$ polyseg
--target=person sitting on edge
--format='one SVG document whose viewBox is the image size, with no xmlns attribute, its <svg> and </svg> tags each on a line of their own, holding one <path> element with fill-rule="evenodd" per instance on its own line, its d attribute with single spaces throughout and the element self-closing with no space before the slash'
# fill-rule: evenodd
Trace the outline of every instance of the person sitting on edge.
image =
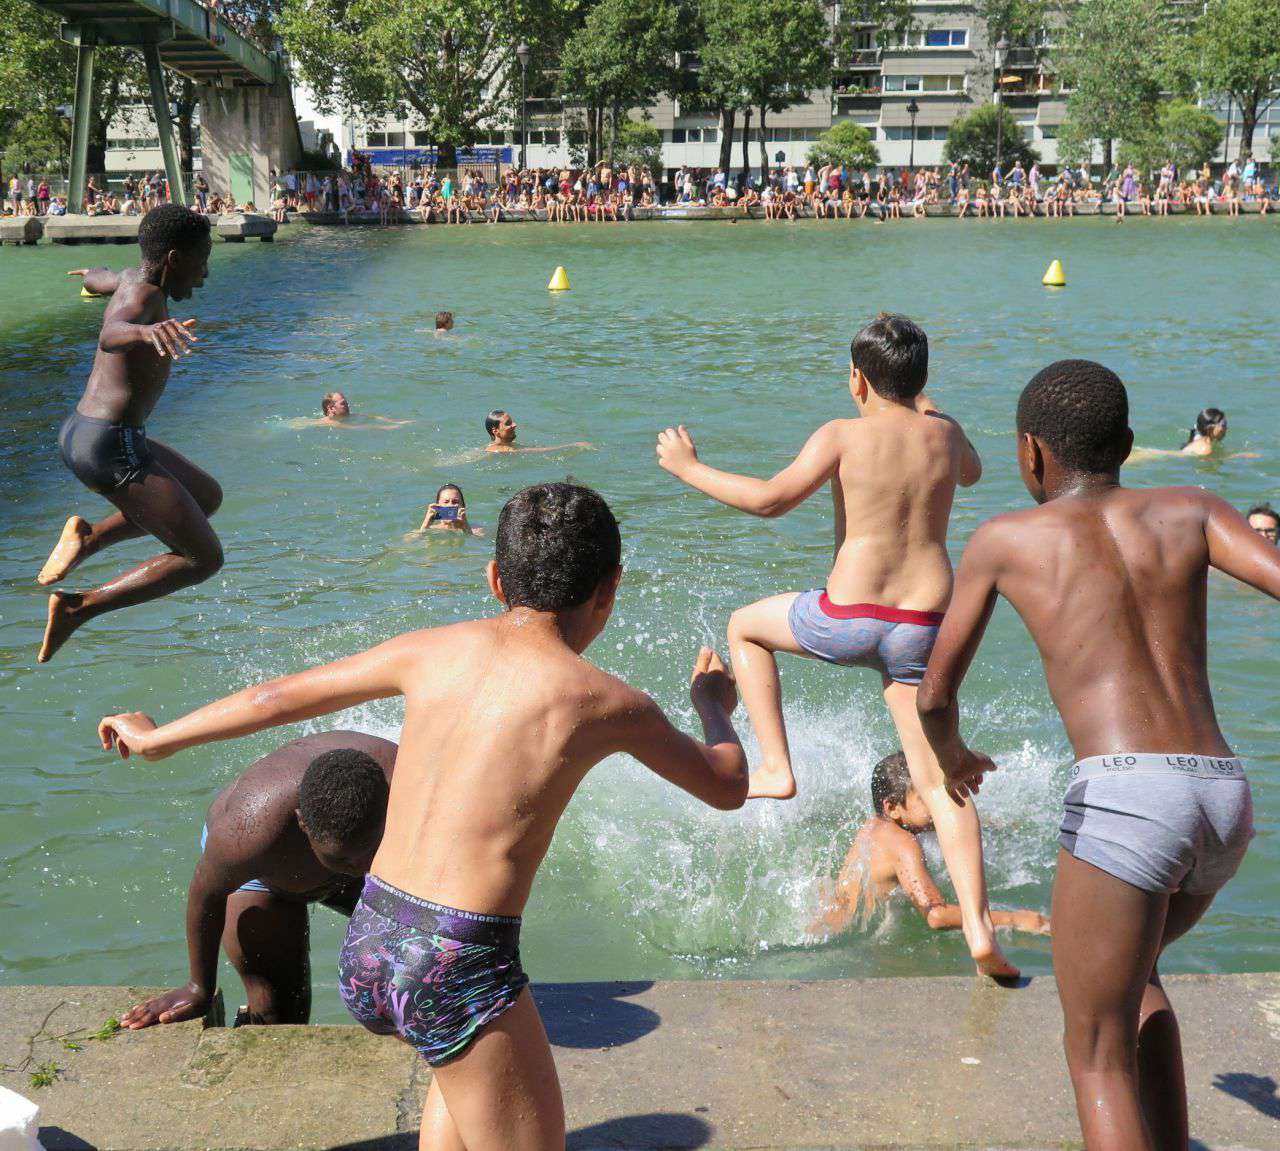
<svg viewBox="0 0 1280 1151">
<path fill-rule="evenodd" d="M 453 330 L 454 326 L 454 320 L 453 313 L 449 311 L 438 311 L 435 317 L 435 332 L 439 335 Z"/>
<path fill-rule="evenodd" d="M 1280 544 L 1280 514 L 1268 502 L 1252 507 L 1246 514 L 1247 521 L 1253 531 L 1273 546 Z"/>
<path fill-rule="evenodd" d="M 812 933 L 829 936 L 845 931 L 856 918 L 864 920 L 897 889 L 902 889 L 931 930 L 955 930 L 963 925 L 959 906 L 946 902 L 930 874 L 918 836 L 934 826 L 927 808 L 912 783 L 904 754 L 899 750 L 876 763 L 870 780 L 873 814 L 858 830 L 838 878 L 829 906 L 811 929 Z M 993 925 L 1035 934 L 1050 935 L 1050 921 L 1039 912 L 1028 910 L 1003 911 L 991 910 Z"/>
<path fill-rule="evenodd" d="M 663 431 L 656 446 L 660 465 L 689 485 L 732 507 L 768 518 L 784 515 L 829 483 L 833 492 L 837 552 L 826 588 L 775 595 L 734 612 L 728 627 L 729 652 L 761 749 L 762 761 L 752 775 L 750 796 L 789 799 L 797 792 L 782 709 L 776 652 L 876 670 L 917 790 L 929 809 L 964 917 L 964 935 L 980 972 L 1002 978 L 1018 974 L 999 949 L 988 911 L 978 814 L 972 802 L 956 803 L 947 793 L 942 773 L 921 731 L 915 704 L 916 692 L 951 593 L 952 571 L 946 545 L 947 527 L 956 486 L 973 486 L 981 476 L 981 459 L 957 422 L 941 414 L 923 392 L 928 375 L 928 341 L 923 329 L 904 316 L 881 314 L 853 337 L 848 387 L 862 418 L 831 420 L 816 431 L 792 463 L 768 481 L 719 471 L 700 461 L 692 438 L 683 427 Z"/>
<path fill-rule="evenodd" d="M 589 442 L 581 441 L 567 444 L 532 448 L 521 447 L 515 443 L 518 426 L 509 412 L 503 409 L 494 409 L 485 418 L 484 425 L 490 441 L 484 450 L 488 452 L 503 452 L 546 453 L 575 448 L 588 448 L 592 446 Z"/>
<path fill-rule="evenodd" d="M 1254 830 L 1249 782 L 1217 723 L 1208 674 L 1205 599 L 1210 566 L 1280 600 L 1280 553 L 1251 531 L 1243 516 L 1217 496 L 1196 487 L 1122 488 L 1119 473 L 1133 442 L 1126 389 L 1117 375 L 1098 363 L 1068 359 L 1047 366 L 1024 388 L 1017 407 L 1017 466 L 1037 507 L 1005 513 L 979 526 L 963 554 L 954 594 L 917 699 L 926 734 L 957 796 L 972 789 L 993 764 L 967 748 L 960 734 L 958 694 L 999 596 L 1008 600 L 1031 634 L 1077 762 L 1069 772 L 1052 904 L 1053 966 L 1065 1017 L 1065 1048 L 1085 1144 L 1092 1151 L 1142 1151 L 1188 1147 L 1186 1092 L 1177 1022 L 1157 969 L 1162 951 L 1194 926 L 1241 863 Z"/>
<path fill-rule="evenodd" d="M 429 506 L 416 535 L 431 529 L 453 531 L 476 536 L 484 536 L 484 529 L 477 527 L 472 527 L 468 520 L 465 498 L 460 488 L 456 484 L 448 483 L 439 488 L 435 499 Z"/>
<path fill-rule="evenodd" d="M 206 281 L 212 234 L 208 219 L 176 204 L 153 208 L 138 226 L 142 265 L 117 274 L 106 268 L 73 270 L 92 294 L 112 297 L 105 309 L 93 365 L 83 396 L 61 427 L 58 443 L 63 462 L 85 487 L 115 504 L 115 512 L 94 524 L 76 514 L 66 520 L 60 538 L 35 579 L 43 586 L 61 581 L 86 558 L 121 541 L 152 534 L 167 550 L 97 589 L 83 593 L 55 592 L 49 596 L 46 628 L 37 661 L 46 663 L 79 626 L 98 615 L 149 601 L 208 579 L 223 566 L 222 546 L 208 519 L 222 503 L 222 489 L 212 477 L 176 451 L 147 437 L 145 422 L 165 389 L 172 364 L 191 352 L 196 319 L 179 321 L 168 316 L 168 300 L 186 300 Z"/>
<path fill-rule="evenodd" d="M 564 1105 L 550 1047 L 519 959 L 520 916 L 564 810 L 592 766 L 621 752 L 714 808 L 738 809 L 747 797 L 747 762 L 730 718 L 737 701 L 734 683 L 713 651 L 700 649 L 689 693 L 704 728 L 705 743 L 679 732 L 650 697 L 587 662 L 582 655 L 610 620 L 621 575 L 620 530 L 607 504 L 596 492 L 563 482 L 526 487 L 502 511 L 486 581 L 502 609 L 493 616 L 407 633 L 351 657 L 245 690 L 158 728 L 140 714 L 107 717 L 98 728 L 103 747 L 156 760 L 185 748 L 327 714 L 375 699 L 404 696 L 405 717 L 382 841 L 354 913 L 339 962 L 340 991 L 353 1016 L 374 1033 L 401 1035 L 432 1065 L 432 1079 L 423 1114 L 419 1147 L 564 1151 Z"/>
<path fill-rule="evenodd" d="M 187 895 L 186 930 L 190 982 L 133 1007 L 120 1021 L 125 1028 L 137 1029 L 204 1016 L 217 986 L 219 940 L 248 995 L 247 1022 L 306 1024 L 310 1017 L 309 906 L 319 902 L 349 917 L 354 909 L 382 834 L 396 743 L 350 730 L 309 735 L 284 745 L 256 762 L 218 794 L 210 806 L 201 835 L 201 851 Z"/>
</svg>

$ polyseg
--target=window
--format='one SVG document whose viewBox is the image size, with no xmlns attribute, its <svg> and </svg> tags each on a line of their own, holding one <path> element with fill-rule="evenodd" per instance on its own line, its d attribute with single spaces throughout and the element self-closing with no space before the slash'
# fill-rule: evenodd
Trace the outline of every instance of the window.
<svg viewBox="0 0 1280 1151">
<path fill-rule="evenodd" d="M 917 142 L 928 141 L 946 141 L 948 133 L 948 128 L 944 126 L 917 125 L 914 138 Z M 912 138 L 910 126 L 895 125 L 882 128 L 883 139 L 890 141 L 908 141 Z"/>
<path fill-rule="evenodd" d="M 892 38 L 891 46 L 899 49 L 922 48 L 967 48 L 967 29 L 932 28 L 930 29 L 913 29 Z"/>
<path fill-rule="evenodd" d="M 702 139 L 704 143 L 716 143 L 718 140 L 718 128 L 704 128 L 702 131 Z"/>
<path fill-rule="evenodd" d="M 885 75 L 884 80 L 884 91 L 888 93 L 915 92 L 921 92 L 923 88 L 922 77 L 917 75 Z"/>
<path fill-rule="evenodd" d="M 669 131 L 668 136 L 669 142 L 674 144 L 679 143 L 686 143 L 687 130 L 682 128 L 674 128 Z"/>
<path fill-rule="evenodd" d="M 417 147 L 431 146 L 435 143 L 431 138 L 431 134 L 426 131 L 413 131 L 412 138 L 413 145 Z"/>
<path fill-rule="evenodd" d="M 948 74 L 944 75 L 927 76 L 923 77 L 923 91 L 927 93 L 958 92 L 964 92 L 966 85 L 966 77 L 962 74 Z"/>
<path fill-rule="evenodd" d="M 366 147 L 376 147 L 385 146 L 386 142 L 386 133 L 380 132 L 368 132 L 366 135 Z"/>
<path fill-rule="evenodd" d="M 1042 139 L 1053 140 L 1058 137 L 1059 125 L 1054 125 L 1046 124 L 1040 126 L 1040 131 Z"/>
</svg>

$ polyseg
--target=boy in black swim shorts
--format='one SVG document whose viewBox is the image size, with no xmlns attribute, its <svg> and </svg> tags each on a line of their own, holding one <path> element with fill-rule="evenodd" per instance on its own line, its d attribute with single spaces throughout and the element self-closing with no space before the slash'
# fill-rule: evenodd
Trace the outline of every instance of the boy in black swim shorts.
<svg viewBox="0 0 1280 1151">
<path fill-rule="evenodd" d="M 1244 517 L 1215 495 L 1197 488 L 1129 489 L 1120 485 L 1120 470 L 1132 447 L 1125 385 L 1103 365 L 1078 360 L 1053 363 L 1029 382 L 1017 406 L 1018 460 L 1024 483 L 1039 506 L 998 516 L 979 527 L 966 548 L 949 608 L 917 697 L 925 732 L 957 794 L 964 795 L 993 765 L 967 748 L 960 737 L 957 694 L 999 595 L 1011 602 L 1039 647 L 1049 687 L 1076 755 L 1067 785 L 1052 909 L 1054 970 L 1064 1011 L 1066 1054 L 1086 1146 L 1092 1151 L 1145 1151 L 1188 1146 L 1186 1094 L 1178 1025 L 1156 968 L 1163 949 L 1194 926 L 1240 864 L 1253 831 L 1249 781 L 1217 724 L 1207 670 L 1206 575 L 1212 566 L 1280 600 L 1280 553 L 1251 531 Z"/>
<path fill-rule="evenodd" d="M 151 209 L 138 227 L 142 266 L 117 274 L 104 268 L 75 270 L 91 293 L 109 296 L 93 366 L 83 397 L 61 427 L 59 446 L 63 462 L 85 486 L 114 504 L 117 511 L 95 523 L 73 514 L 36 580 L 46 586 L 60 581 L 87 557 L 112 544 L 150 533 L 169 550 L 97 589 L 83 593 L 55 592 L 49 596 L 46 629 L 37 661 L 46 663 L 81 624 L 103 613 L 142 603 L 209 578 L 222 567 L 222 547 L 208 520 L 222 502 L 219 483 L 181 454 L 148 436 L 144 425 L 165 387 L 173 361 L 191 352 L 196 321 L 170 319 L 167 301 L 187 299 L 205 282 L 211 239 L 209 219 L 178 205 L 167 204 Z"/>
</svg>

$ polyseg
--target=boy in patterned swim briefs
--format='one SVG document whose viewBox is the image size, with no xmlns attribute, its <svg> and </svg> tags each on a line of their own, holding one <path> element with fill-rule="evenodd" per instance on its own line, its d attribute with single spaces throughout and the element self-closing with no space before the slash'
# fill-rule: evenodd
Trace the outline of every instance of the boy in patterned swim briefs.
<svg viewBox="0 0 1280 1151">
<path fill-rule="evenodd" d="M 923 392 L 928 376 L 928 340 L 923 330 L 905 316 L 880 314 L 852 340 L 849 388 L 861 418 L 832 420 L 815 431 L 793 462 L 767 481 L 720 471 L 700 461 L 692 438 L 683 427 L 663 431 L 656 446 L 661 467 L 723 504 L 764 517 L 781 516 L 830 483 L 834 500 L 836 557 L 825 588 L 771 596 L 734 613 L 727 628 L 732 664 L 761 748 L 762 762 L 752 773 L 750 796 L 786 799 L 796 794 L 774 653 L 781 652 L 877 671 L 916 788 L 929 810 L 963 915 L 963 932 L 978 971 L 999 978 L 1019 975 L 999 949 L 989 913 L 978 816 L 972 801 L 956 802 L 947 792 L 941 770 L 921 731 L 914 698 L 951 593 L 952 570 L 945 540 L 956 486 L 973 486 L 981 476 L 981 460 L 957 422 L 941 414 Z"/>
<path fill-rule="evenodd" d="M 495 616 L 405 634 L 357 655 L 243 691 L 161 727 L 138 713 L 106 718 L 99 727 L 103 745 L 154 759 L 196 745 L 315 717 L 378 698 L 404 695 L 405 715 L 382 840 L 350 925 L 340 962 L 340 990 L 352 1013 L 370 1030 L 398 1034 L 418 1050 L 434 1069 L 419 1141 L 424 1151 L 564 1151 L 564 1109 L 551 1051 L 522 968 L 518 945 L 521 913 L 561 815 L 590 768 L 618 752 L 632 755 L 658 774 L 712 806 L 731 810 L 746 801 L 747 763 L 731 722 L 737 692 L 720 659 L 704 647 L 694 669 L 690 695 L 704 727 L 706 743 L 680 733 L 650 698 L 581 658 L 610 618 L 621 573 L 619 531 L 609 507 L 596 492 L 562 482 L 529 487 L 512 498 L 501 513 L 487 582 L 504 610 Z"/>
<path fill-rule="evenodd" d="M 1039 506 L 1000 515 L 977 529 L 963 554 L 954 596 L 917 699 L 926 733 L 956 791 L 971 788 L 992 765 L 961 740 L 956 695 L 1000 595 L 1014 607 L 1038 646 L 1050 691 L 1078 760 L 1069 773 L 1052 906 L 1054 970 L 1064 1011 L 1066 1056 L 1088 1151 L 1145 1151 L 1188 1147 L 1186 1092 L 1178 1025 L 1156 968 L 1163 949 L 1194 926 L 1240 865 L 1253 832 L 1250 783 L 1218 726 L 1207 672 L 1206 583 L 1212 566 L 1280 600 L 1280 553 L 1250 530 L 1247 520 L 1220 498 L 1198 488 L 1126 489 L 1119 472 L 1132 447 L 1126 389 L 1118 377 L 1100 364 L 1070 359 L 1049 365 L 1028 383 L 1017 406 L 1018 461 L 1024 484 Z"/>
</svg>

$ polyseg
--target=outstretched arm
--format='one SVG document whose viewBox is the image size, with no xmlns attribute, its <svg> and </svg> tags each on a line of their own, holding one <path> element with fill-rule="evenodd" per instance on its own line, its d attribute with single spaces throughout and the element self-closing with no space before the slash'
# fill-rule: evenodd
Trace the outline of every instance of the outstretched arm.
<svg viewBox="0 0 1280 1151">
<path fill-rule="evenodd" d="M 82 277 L 84 286 L 92 295 L 107 296 L 114 294 L 120 283 L 120 274 L 105 267 L 76 269 L 68 271 L 68 275 Z"/>
<path fill-rule="evenodd" d="M 1215 568 L 1275 598 L 1280 600 L 1280 549 L 1266 541 L 1251 528 L 1243 515 L 1221 498 L 1204 492 L 1202 496 L 1207 505 L 1205 532 L 1209 550 L 1209 562 Z"/>
<path fill-rule="evenodd" d="M 726 472 L 709 466 L 699 460 L 693 439 L 683 425 L 665 430 L 658 436 L 657 453 L 660 466 L 694 488 L 731 507 L 765 518 L 781 516 L 800 504 L 832 478 L 839 464 L 839 443 L 836 425 L 832 421 L 815 431 L 792 463 L 768 480 Z"/>
<path fill-rule="evenodd" d="M 401 694 L 420 647 L 413 632 L 386 642 L 364 652 L 334 662 L 242 690 L 160 727 L 142 713 L 130 713 L 104 718 L 98 728 L 103 750 L 117 749 L 123 759 L 135 752 L 150 760 L 160 759 L 186 748 L 246 735 L 263 729 L 293 723 L 338 711 L 371 700 Z"/>
<path fill-rule="evenodd" d="M 199 340 L 192 330 L 198 322 L 193 318 L 182 321 L 162 316 L 163 294 L 151 285 L 133 283 L 114 298 L 108 309 L 99 338 L 99 349 L 108 352 L 123 352 L 140 345 L 150 345 L 159 356 L 175 359 L 190 352 L 191 345 Z"/>
<path fill-rule="evenodd" d="M 996 603 L 1000 531 L 990 522 L 981 526 L 971 538 L 960 563 L 953 595 L 917 694 L 917 707 L 925 735 L 957 797 L 962 798 L 980 782 L 983 772 L 994 769 L 990 760 L 967 749 L 959 729 L 958 691 L 980 643 Z"/>
</svg>

